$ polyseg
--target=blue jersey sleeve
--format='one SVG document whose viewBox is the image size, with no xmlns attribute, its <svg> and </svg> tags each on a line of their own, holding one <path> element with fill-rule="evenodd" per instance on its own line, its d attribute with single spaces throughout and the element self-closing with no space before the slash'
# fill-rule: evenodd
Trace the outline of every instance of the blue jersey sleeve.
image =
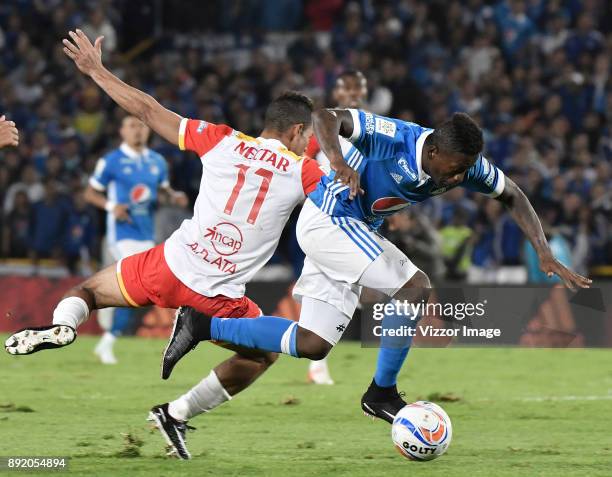
<svg viewBox="0 0 612 477">
<path fill-rule="evenodd" d="M 503 192 L 505 185 L 505 175 L 501 170 L 489 162 L 487 159 L 480 155 L 476 162 L 468 171 L 462 184 L 461 185 L 466 188 L 473 191 L 482 193 L 494 198 L 499 196 Z"/>
<path fill-rule="evenodd" d="M 111 158 L 104 156 L 97 161 L 96 166 L 94 172 L 90 178 L 89 183 L 93 188 L 99 191 L 105 191 L 108 185 L 113 179 L 112 161 L 108 160 Z"/>
<path fill-rule="evenodd" d="M 398 124 L 395 120 L 361 110 L 349 109 L 353 119 L 353 132 L 348 139 L 362 154 L 370 160 L 383 160 L 394 156 L 397 151 L 398 147 L 402 145 L 403 141 L 399 132 Z"/>
</svg>

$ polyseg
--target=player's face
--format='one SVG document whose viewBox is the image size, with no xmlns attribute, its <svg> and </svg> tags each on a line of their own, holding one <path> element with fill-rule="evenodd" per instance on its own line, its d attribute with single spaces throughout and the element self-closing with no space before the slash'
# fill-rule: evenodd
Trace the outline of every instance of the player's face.
<svg viewBox="0 0 612 477">
<path fill-rule="evenodd" d="M 438 148 L 433 148 L 428 151 L 427 164 L 427 172 L 437 186 L 444 187 L 453 187 L 463 182 L 466 173 L 476 160 L 477 156 L 471 158 L 461 154 L 453 154 L 440 151 Z"/>
<path fill-rule="evenodd" d="M 150 132 L 149 128 L 141 121 L 135 117 L 129 116 L 124 119 L 120 131 L 121 138 L 131 147 L 143 147 L 147 143 Z"/>
<path fill-rule="evenodd" d="M 291 137 L 289 141 L 289 145 L 288 149 L 297 155 L 302 156 L 308 144 L 313 133 L 312 125 L 309 125 L 305 128 L 303 124 L 293 125 Z"/>
<path fill-rule="evenodd" d="M 346 76 L 338 79 L 333 92 L 334 99 L 338 107 L 343 108 L 361 108 L 367 95 L 367 86 L 365 78 L 358 76 Z"/>
</svg>

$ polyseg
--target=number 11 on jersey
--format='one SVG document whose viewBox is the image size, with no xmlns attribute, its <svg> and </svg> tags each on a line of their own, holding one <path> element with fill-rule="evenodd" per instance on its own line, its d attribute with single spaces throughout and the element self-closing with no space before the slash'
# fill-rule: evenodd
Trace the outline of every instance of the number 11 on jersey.
<svg viewBox="0 0 612 477">
<path fill-rule="evenodd" d="M 271 181 L 273 176 L 273 172 L 263 168 L 259 168 L 253 172 L 262 178 L 262 181 L 256 197 L 252 207 L 247 218 L 247 222 L 254 225 L 262 205 L 270 186 Z M 250 166 L 241 164 L 235 166 L 238 170 L 238 177 L 231 194 L 226 204 L 224 211 L 226 214 L 231 215 L 235 204 L 246 180 L 246 176 Z"/>
</svg>

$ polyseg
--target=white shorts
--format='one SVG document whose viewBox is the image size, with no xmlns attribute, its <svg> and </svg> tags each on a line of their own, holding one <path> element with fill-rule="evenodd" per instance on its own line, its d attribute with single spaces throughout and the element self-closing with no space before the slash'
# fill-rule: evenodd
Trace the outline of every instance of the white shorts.
<svg viewBox="0 0 612 477">
<path fill-rule="evenodd" d="M 377 289 L 392 297 L 405 283 L 411 279 L 418 269 L 398 248 L 378 233 L 370 229 L 364 222 L 351 218 L 331 217 L 323 212 L 311 201 L 307 199 L 299 216 L 296 229 L 298 241 L 306 256 L 302 273 L 293 290 L 293 297 L 300 302 L 303 296 L 329 303 L 350 319 L 357 306 L 362 286 Z M 333 335 L 337 324 L 319 317 L 309 317 L 307 328 L 323 337 Z"/>
<path fill-rule="evenodd" d="M 109 251 L 115 261 L 119 260 L 138 253 L 146 251 L 155 246 L 154 240 L 143 240 L 123 239 L 113 243 L 109 241 Z"/>
</svg>

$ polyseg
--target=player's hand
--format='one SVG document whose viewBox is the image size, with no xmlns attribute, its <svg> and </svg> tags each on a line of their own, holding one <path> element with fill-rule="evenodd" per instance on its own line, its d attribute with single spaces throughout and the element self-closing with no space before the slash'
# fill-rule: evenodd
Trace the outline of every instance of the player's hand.
<svg viewBox="0 0 612 477">
<path fill-rule="evenodd" d="M 335 182 L 340 182 L 350 187 L 349 199 L 353 199 L 358 194 L 363 194 L 364 190 L 360 186 L 360 178 L 358 172 L 353 169 L 344 162 L 344 160 L 334 162 L 329 164 L 336 173 L 334 179 Z"/>
<path fill-rule="evenodd" d="M 172 204 L 182 208 L 187 208 L 189 204 L 189 200 L 187 196 L 184 192 L 180 191 L 175 191 L 171 196 L 171 202 Z"/>
<path fill-rule="evenodd" d="M 120 221 L 125 221 L 130 223 L 132 222 L 131 217 L 129 213 L 129 206 L 126 204 L 116 204 L 113 210 L 113 213 L 116 219 Z"/>
<path fill-rule="evenodd" d="M 18 146 L 19 142 L 19 133 L 14 122 L 12 121 L 7 121 L 3 114 L 0 118 L 0 148 L 7 146 Z"/>
<path fill-rule="evenodd" d="M 101 57 L 102 49 L 101 51 L 103 36 L 99 36 L 95 41 L 93 45 L 84 33 L 80 29 L 76 29 L 76 32 L 70 31 L 69 35 L 72 41 L 64 38 L 62 42 L 64 45 L 63 51 L 69 58 L 73 60 L 80 71 L 89 76 L 103 68 Z"/>
<path fill-rule="evenodd" d="M 560 277 L 566 286 L 572 290 L 576 290 L 576 288 L 589 288 L 592 281 L 591 279 L 584 277 L 570 270 L 558 261 L 551 255 L 549 255 L 540 259 L 540 267 L 543 272 L 547 274 L 548 277 L 552 277 L 555 274 Z"/>
</svg>

